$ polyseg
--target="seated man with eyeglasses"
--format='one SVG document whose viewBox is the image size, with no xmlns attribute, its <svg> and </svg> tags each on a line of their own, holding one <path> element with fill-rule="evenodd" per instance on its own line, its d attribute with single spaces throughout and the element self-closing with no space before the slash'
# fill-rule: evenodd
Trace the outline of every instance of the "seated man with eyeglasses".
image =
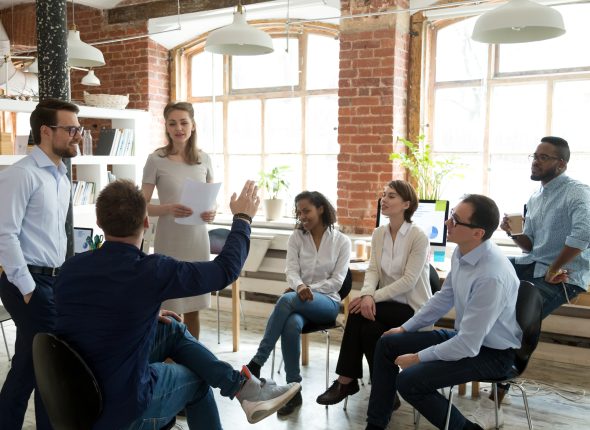
<svg viewBox="0 0 590 430">
<path fill-rule="evenodd" d="M 385 332 L 378 342 L 374 354 L 372 385 L 367 415 L 367 430 L 385 429 L 390 421 L 396 391 L 437 428 L 444 428 L 448 401 L 437 389 L 480 379 L 493 379 L 503 377 L 514 363 L 515 349 L 520 347 L 522 332 L 516 320 L 516 302 L 520 283 L 514 269 L 497 245 L 489 240 L 499 223 L 499 211 L 494 201 L 485 196 L 472 194 L 467 196 L 455 207 L 447 221 L 448 240 L 457 244 L 452 257 L 451 269 L 442 287 L 414 316 L 401 326 Z M 450 417 L 449 429 L 485 429 L 476 413 L 468 419 L 453 405 Z M 433 324 L 454 306 L 456 314 L 454 330 L 417 331 Z"/>
</svg>

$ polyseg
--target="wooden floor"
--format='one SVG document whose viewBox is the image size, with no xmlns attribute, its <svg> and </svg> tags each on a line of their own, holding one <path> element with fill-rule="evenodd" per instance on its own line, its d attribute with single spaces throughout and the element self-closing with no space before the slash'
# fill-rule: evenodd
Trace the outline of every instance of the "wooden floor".
<svg viewBox="0 0 590 430">
<path fill-rule="evenodd" d="M 590 429 L 590 397 L 581 393 L 590 390 L 590 368 L 564 365 L 549 361 L 534 360 L 525 376 L 531 381 L 526 385 L 535 429 L 554 429 L 583 430 Z M 343 429 L 360 430 L 365 428 L 366 410 L 370 388 L 365 377 L 365 385 L 358 394 L 350 398 L 347 411 L 342 411 L 342 404 L 326 408 L 316 403 L 315 399 L 325 388 L 325 347 L 324 336 L 312 335 L 310 345 L 310 365 L 302 368 L 304 405 L 288 418 L 279 418 L 276 414 L 253 426 L 261 430 L 276 430 L 289 429 L 296 430 Z M 255 351 L 266 322 L 261 318 L 247 317 L 247 328 L 242 324 L 241 350 L 236 353 L 231 352 L 231 341 L 229 313 L 222 313 L 222 329 L 221 344 L 217 345 L 216 318 L 215 311 L 209 310 L 202 313 L 201 339 L 219 358 L 232 364 L 237 368 L 249 361 Z M 254 427 L 248 424 L 238 402 L 223 398 L 215 391 L 223 425 L 227 429 L 244 429 Z M 505 419 L 505 429 L 528 429 L 521 397 L 513 390 L 512 405 L 504 407 Z M 393 416 L 389 429 L 413 429 L 412 408 L 402 400 L 402 407 Z M 341 334 L 333 331 L 330 363 L 330 383 L 333 378 Z M 477 402 L 468 397 L 457 397 L 456 403 L 462 411 L 467 412 L 477 407 Z M 4 346 L 0 344 L 0 381 L 4 380 L 9 367 Z M 35 430 L 32 399 L 29 404 L 24 429 Z M 4 324 L 12 351 L 16 328 L 9 322 Z M 537 381 L 558 386 L 558 392 L 570 397 L 569 401 L 543 385 L 537 385 Z M 262 376 L 270 377 L 270 360 L 262 370 Z M 420 429 L 434 429 L 432 425 L 422 419 Z M 279 382 L 285 382 L 281 374 L 274 378 Z M 180 420 L 181 425 L 188 429 L 187 424 Z M 490 388 L 483 385 L 482 391 Z"/>
</svg>

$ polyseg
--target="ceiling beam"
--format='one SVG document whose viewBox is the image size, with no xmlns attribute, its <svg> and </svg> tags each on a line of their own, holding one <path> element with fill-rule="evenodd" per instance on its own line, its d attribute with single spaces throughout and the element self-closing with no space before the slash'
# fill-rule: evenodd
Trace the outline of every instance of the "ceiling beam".
<svg viewBox="0 0 590 430">
<path fill-rule="evenodd" d="M 107 10 L 107 20 L 108 24 L 118 24 L 142 20 L 143 21 L 154 18 L 177 15 L 177 2 L 169 0 L 157 0 L 152 2 L 143 4 L 118 7 Z M 180 0 L 180 14 L 186 14 L 237 6 L 238 0 Z M 272 0 L 242 0 L 243 6 L 271 1 Z"/>
</svg>

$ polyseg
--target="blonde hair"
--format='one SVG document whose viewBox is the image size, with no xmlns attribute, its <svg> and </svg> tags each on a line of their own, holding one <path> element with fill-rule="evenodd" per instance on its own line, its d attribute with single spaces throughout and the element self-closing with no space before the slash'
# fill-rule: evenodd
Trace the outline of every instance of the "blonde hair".
<svg viewBox="0 0 590 430">
<path fill-rule="evenodd" d="M 188 113 L 194 128 L 185 147 L 183 157 L 185 162 L 190 165 L 201 164 L 201 161 L 199 155 L 199 149 L 197 148 L 196 137 L 196 124 L 194 118 L 194 110 L 192 104 L 185 102 L 170 102 L 164 107 L 163 115 L 166 121 L 170 113 L 175 110 L 187 112 Z M 174 148 L 172 139 L 166 131 L 166 136 L 168 143 L 167 145 L 159 149 L 159 156 L 163 158 L 173 154 Z"/>
</svg>

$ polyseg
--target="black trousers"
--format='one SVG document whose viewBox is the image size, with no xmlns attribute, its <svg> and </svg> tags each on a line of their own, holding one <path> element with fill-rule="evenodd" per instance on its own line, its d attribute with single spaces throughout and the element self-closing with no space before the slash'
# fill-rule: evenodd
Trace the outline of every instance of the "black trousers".
<svg viewBox="0 0 590 430">
<path fill-rule="evenodd" d="M 53 293 L 53 285 L 55 278 L 43 275 L 33 275 L 36 287 L 29 303 L 25 304 L 23 297 L 17 287 L 8 281 L 4 272 L 0 278 L 0 299 L 15 323 L 17 331 L 15 349 L 11 367 L 0 392 L 0 430 L 21 430 L 30 395 L 35 389 L 35 403 L 36 425 L 37 430 L 50 430 L 51 426 L 36 387 L 32 356 L 32 344 L 34 335 L 39 332 L 55 332 L 55 326 L 56 314 Z"/>
<path fill-rule="evenodd" d="M 384 332 L 391 328 L 398 327 L 404 323 L 414 315 L 414 311 L 409 305 L 396 302 L 381 302 L 376 304 L 376 312 L 375 321 L 368 320 L 359 314 L 349 314 L 344 333 L 337 365 L 336 374 L 356 379 L 363 377 L 362 364 L 363 355 L 366 357 L 371 375 L 373 370 L 373 360 L 375 347 L 378 340 Z"/>
</svg>

